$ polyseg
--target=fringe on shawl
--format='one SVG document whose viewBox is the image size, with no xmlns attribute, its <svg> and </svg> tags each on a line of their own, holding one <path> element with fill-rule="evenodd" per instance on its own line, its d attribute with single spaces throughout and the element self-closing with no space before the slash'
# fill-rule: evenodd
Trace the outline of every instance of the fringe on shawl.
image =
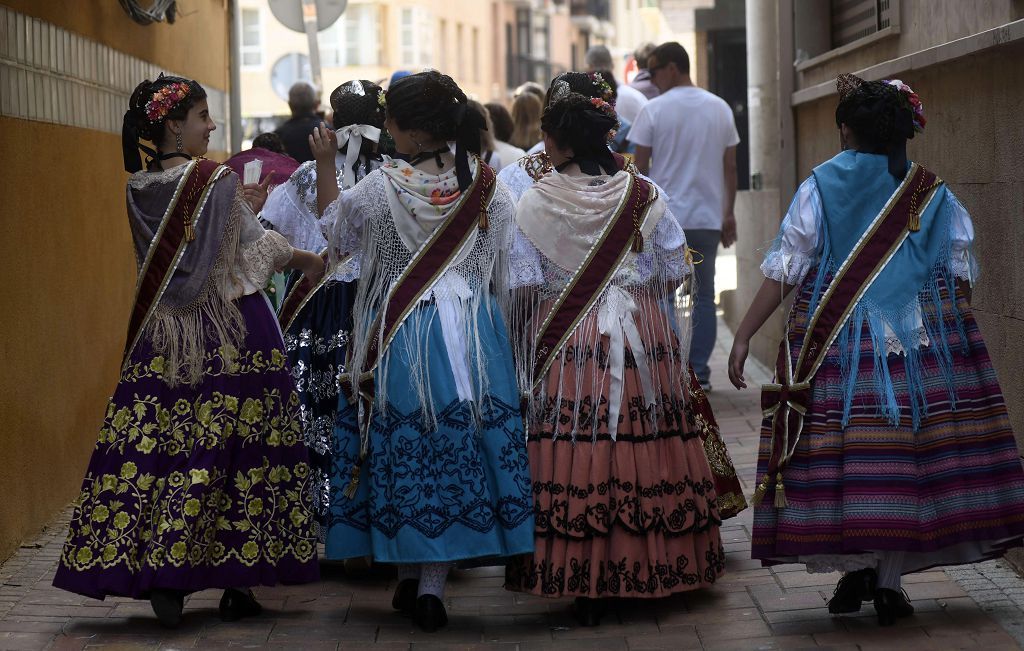
<svg viewBox="0 0 1024 651">
<path fill-rule="evenodd" d="M 955 295 L 956 279 L 950 260 L 950 240 L 948 235 L 933 264 L 932 273 L 921 287 L 915 299 L 895 309 L 883 309 L 865 298 L 859 302 L 837 340 L 844 399 L 843 426 L 848 424 L 855 395 L 866 388 L 857 382 L 861 371 L 861 347 L 864 336 L 869 338 L 874 351 L 869 390 L 876 396 L 877 415 L 896 426 L 904 415 L 909 415 L 914 429 L 918 429 L 922 420 L 927 414 L 927 404 L 923 380 L 925 368 L 934 364 L 945 384 L 951 405 L 955 408 L 955 388 L 953 378 L 953 342 L 955 333 L 964 353 L 968 345 L 962 314 L 958 308 Z M 812 315 L 820 299 L 826 277 L 831 277 L 843 261 L 832 258 L 827 235 L 821 238 L 826 242 L 821 263 L 814 279 L 814 290 L 806 317 Z M 898 404 L 890 365 L 891 351 L 897 341 L 902 351 L 906 386 L 910 401 L 904 405 Z M 941 221 L 933 226 L 949 234 L 949 222 L 952 217 L 952 205 L 947 201 L 935 215 Z M 946 331 L 946 317 L 949 310 L 953 311 L 956 333 Z M 947 289 L 948 301 L 942 299 L 941 286 Z"/>
<path fill-rule="evenodd" d="M 202 380 L 206 370 L 205 358 L 212 341 L 216 342 L 224 359 L 224 363 L 230 366 L 235 360 L 247 334 L 244 318 L 233 299 L 229 299 L 238 284 L 232 272 L 239 245 L 241 218 L 240 187 L 234 201 L 215 263 L 197 298 L 187 305 L 175 308 L 158 305 L 143 332 L 143 336 L 150 341 L 154 354 L 163 357 L 165 361 L 162 376 L 165 383 L 172 388 L 182 384 L 195 386 Z"/>
<path fill-rule="evenodd" d="M 653 257 L 652 276 L 644 283 L 631 283 L 621 269 L 638 264 L 637 253 L 628 252 L 616 275 L 580 321 L 566 347 L 556 353 L 551 369 L 557 371 L 557 385 L 549 382 L 554 375 L 551 371 L 534 392 L 533 362 L 536 352 L 536 334 L 547 313 L 550 303 L 571 279 L 571 275 L 558 269 L 556 281 L 546 273 L 545 287 L 525 286 L 512 290 L 512 304 L 509 320 L 516 362 L 517 379 L 527 412 L 526 422 L 548 424 L 555 433 L 567 431 L 574 442 L 579 434 L 595 436 L 603 426 L 597 415 L 608 396 L 602 394 L 601 387 L 609 387 L 611 379 L 610 337 L 600 331 L 599 316 L 612 291 L 625 291 L 640 308 L 633 312 L 633 319 L 643 341 L 659 348 L 642 351 L 652 375 L 655 404 L 651 409 L 639 404 L 628 404 L 619 413 L 629 419 L 629 410 L 638 409 L 653 428 L 669 409 L 681 410 L 688 380 L 687 368 L 694 289 L 692 263 L 687 265 L 687 275 L 682 280 L 668 275 L 666 266 L 658 263 L 652 236 L 645 241 L 646 256 Z M 635 368 L 637 352 L 626 341 L 625 346 L 625 368 Z M 665 387 L 658 369 L 665 364 L 663 355 L 670 357 L 669 385 Z M 571 423 L 562 422 L 562 408 L 571 404 Z M 644 311 L 643 305 L 657 304 L 660 309 Z M 571 346 L 574 350 L 569 355 L 565 349 Z"/>
</svg>

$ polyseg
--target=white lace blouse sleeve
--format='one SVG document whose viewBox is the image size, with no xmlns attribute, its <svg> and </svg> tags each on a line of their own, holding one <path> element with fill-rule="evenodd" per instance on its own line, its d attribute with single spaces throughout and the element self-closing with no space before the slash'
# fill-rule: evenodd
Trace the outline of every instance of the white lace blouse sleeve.
<svg viewBox="0 0 1024 651">
<path fill-rule="evenodd" d="M 511 289 L 522 287 L 543 285 L 544 279 L 540 252 L 521 231 L 517 225 L 513 227 L 512 244 L 509 254 L 509 285 Z"/>
<path fill-rule="evenodd" d="M 322 218 L 325 228 L 332 265 L 352 254 L 359 254 L 362 244 L 363 230 L 368 208 L 363 200 L 368 183 L 373 182 L 368 178 L 347 191 L 341 192 L 338 197 L 328 205 Z"/>
<path fill-rule="evenodd" d="M 507 186 L 512 196 L 513 201 L 517 203 L 524 192 L 534 185 L 534 181 L 527 171 L 517 162 L 506 167 L 499 172 L 497 178 Z"/>
<path fill-rule="evenodd" d="M 791 285 L 798 285 L 803 281 L 809 271 L 818 264 L 820 252 L 819 237 L 824 214 L 821 199 L 814 177 L 811 176 L 801 184 L 782 223 L 778 236 L 769 249 L 761 266 L 761 270 L 765 277 Z"/>
<path fill-rule="evenodd" d="M 653 251 L 656 270 L 664 274 L 667 279 L 676 280 L 686 277 L 691 273 L 691 266 L 687 260 L 687 245 L 683 230 L 670 210 L 666 208 L 665 212 L 657 224 L 652 234 L 653 238 Z"/>
<path fill-rule="evenodd" d="M 974 230 L 972 220 L 966 209 L 948 188 L 944 199 L 946 203 L 945 209 L 949 210 L 950 246 L 950 268 L 955 277 L 967 281 L 973 285 L 979 275 L 979 266 L 976 258 L 973 253 Z"/>
<path fill-rule="evenodd" d="M 288 240 L 296 248 L 318 252 L 326 245 L 316 213 L 316 181 L 315 164 L 310 162 L 299 167 L 286 182 L 276 187 L 270 194 L 261 212 L 260 217 Z"/>
<path fill-rule="evenodd" d="M 247 295 L 257 291 L 265 286 L 274 272 L 281 269 L 290 262 L 294 249 L 280 233 L 264 229 L 248 204 L 241 197 L 240 185 L 235 199 L 240 205 L 241 212 L 240 221 L 239 244 L 236 255 L 234 268 L 236 278 L 239 282 L 239 295 Z"/>
</svg>

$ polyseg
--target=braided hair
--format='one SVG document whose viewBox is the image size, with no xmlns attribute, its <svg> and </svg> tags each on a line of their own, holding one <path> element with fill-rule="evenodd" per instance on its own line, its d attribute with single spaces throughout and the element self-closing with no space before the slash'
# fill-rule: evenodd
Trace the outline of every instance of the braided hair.
<svg viewBox="0 0 1024 651">
<path fill-rule="evenodd" d="M 333 125 L 335 129 L 356 124 L 363 124 L 382 129 L 385 117 L 384 110 L 379 101 L 379 95 L 382 91 L 381 87 L 369 80 L 354 80 L 338 86 L 331 94 L 330 101 L 333 112 Z M 363 139 L 360 153 L 364 155 L 371 155 L 376 144 L 370 139 Z"/>
<path fill-rule="evenodd" d="M 196 81 L 179 77 L 161 74 L 155 81 L 145 80 L 137 86 L 130 97 L 128 109 L 124 115 L 122 129 L 122 151 L 125 170 L 131 173 L 144 169 L 140 149 L 148 155 L 146 168 L 154 170 L 154 162 L 161 157 L 161 144 L 166 134 L 165 125 L 168 120 L 184 120 L 196 103 L 207 98 L 206 90 Z M 156 150 L 140 143 L 140 138 L 156 145 Z M 161 99 L 161 94 L 171 90 L 175 92 Z M 179 91 L 183 92 L 183 96 L 178 98 Z"/>
<path fill-rule="evenodd" d="M 854 78 L 853 84 L 849 79 L 841 79 L 841 97 L 835 116 L 837 126 L 844 124 L 852 131 L 857 141 L 858 150 L 867 153 L 886 155 L 889 159 L 889 172 L 898 180 L 902 181 L 907 171 L 906 141 L 914 137 L 913 112 L 900 91 L 896 87 L 881 81 L 865 81 Z"/>
<path fill-rule="evenodd" d="M 430 70 L 403 77 L 390 85 L 385 97 L 387 114 L 401 130 L 417 129 L 427 133 L 436 140 L 456 143 L 456 168 L 460 190 L 464 190 L 473 182 L 468 160 L 468 153 L 479 154 L 481 144 L 480 131 L 487 128 L 485 118 L 478 110 L 470 106 L 466 95 L 451 77 L 434 70 Z"/>
<path fill-rule="evenodd" d="M 608 134 L 618 128 L 618 121 L 613 109 L 605 101 L 598 98 L 591 98 L 579 93 L 570 91 L 561 95 L 548 106 L 542 117 L 542 130 L 562 149 L 571 149 L 573 153 L 571 161 L 576 163 L 584 173 L 593 175 L 606 174 L 615 174 L 619 168 L 608 146 Z"/>
</svg>

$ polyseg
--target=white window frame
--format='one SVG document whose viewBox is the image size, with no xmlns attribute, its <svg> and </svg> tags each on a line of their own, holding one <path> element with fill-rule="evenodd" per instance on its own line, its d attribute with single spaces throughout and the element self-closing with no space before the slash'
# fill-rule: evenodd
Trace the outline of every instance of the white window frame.
<svg viewBox="0 0 1024 651">
<path fill-rule="evenodd" d="M 264 68 L 265 64 L 265 58 L 263 48 L 265 40 L 265 32 L 264 13 L 260 7 L 242 7 L 239 16 L 239 20 L 241 23 L 241 30 L 239 48 L 239 53 L 240 68 L 244 70 L 260 70 Z M 256 14 L 257 20 L 258 42 L 256 45 L 245 45 L 246 29 L 244 19 L 246 12 L 252 12 Z M 246 55 L 251 55 L 254 54 L 258 57 L 258 63 L 246 63 Z"/>
</svg>

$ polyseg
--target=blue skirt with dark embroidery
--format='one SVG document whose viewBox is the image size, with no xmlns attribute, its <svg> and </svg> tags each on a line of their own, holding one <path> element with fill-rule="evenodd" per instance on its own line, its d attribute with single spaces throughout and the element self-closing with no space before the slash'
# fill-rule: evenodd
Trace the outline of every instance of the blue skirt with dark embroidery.
<svg viewBox="0 0 1024 651">
<path fill-rule="evenodd" d="M 339 404 L 338 375 L 343 374 L 351 328 L 351 312 L 358 282 L 332 282 L 319 289 L 296 316 L 284 336 L 287 355 L 300 400 L 300 413 L 304 436 L 309 452 L 316 494 L 312 496 L 313 511 L 317 519 L 319 539 L 323 541 L 332 520 L 330 505 L 332 501 L 330 477 L 332 466 L 332 439 Z M 296 272 L 289 278 L 288 292 L 302 276 Z"/>
<path fill-rule="evenodd" d="M 460 400 L 448 358 L 436 305 L 420 304 L 421 314 L 403 324 L 389 350 L 388 373 L 377 372 L 377 382 L 387 382 L 388 405 L 376 411 L 370 427 L 368 452 L 356 494 L 351 500 L 343 495 L 360 450 L 356 409 L 343 400 L 334 436 L 335 449 L 332 479 L 332 520 L 326 542 L 326 558 L 339 559 L 369 555 L 381 562 L 419 563 L 507 557 L 532 552 L 534 520 L 529 469 L 517 387 L 507 332 L 491 296 L 478 310 L 480 350 L 486 352 L 487 393 L 477 399 L 479 418 L 472 402 Z M 425 426 L 417 388 L 410 385 L 409 349 L 425 345 L 429 373 L 428 393 L 436 414 L 436 427 Z"/>
</svg>

